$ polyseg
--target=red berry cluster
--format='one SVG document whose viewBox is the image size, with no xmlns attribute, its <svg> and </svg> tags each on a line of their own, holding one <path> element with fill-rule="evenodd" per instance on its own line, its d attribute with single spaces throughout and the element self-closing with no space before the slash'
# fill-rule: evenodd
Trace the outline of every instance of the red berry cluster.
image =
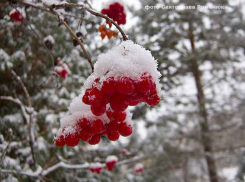
<svg viewBox="0 0 245 182">
<path fill-rule="evenodd" d="M 107 137 L 110 141 L 114 141 L 118 140 L 120 135 L 125 136 L 125 137 L 131 135 L 133 131 L 131 124 L 130 124 L 125 121 L 126 117 L 126 113 L 115 113 L 109 110 L 107 112 L 111 117 L 111 119 L 109 123 L 104 124 L 104 123 L 101 119 L 94 117 L 96 118 L 91 119 L 85 118 L 86 117 L 80 119 L 76 122 L 75 126 L 71 126 L 63 128 L 63 134 L 59 135 L 56 139 L 56 145 L 61 147 L 65 145 L 72 147 L 76 146 L 79 142 L 79 138 L 83 141 L 88 141 L 89 144 L 94 145 L 99 143 L 101 138 L 101 136 L 107 136 Z"/>
<path fill-rule="evenodd" d="M 139 163 L 138 162 L 135 166 L 135 173 L 142 173 L 143 171 L 143 164 Z"/>
<path fill-rule="evenodd" d="M 156 85 L 153 81 L 151 75 L 144 73 L 138 81 L 133 80 L 129 77 L 121 77 L 115 81 L 114 77 L 110 77 L 103 81 L 101 88 L 99 90 L 99 79 L 95 80 L 92 88 L 86 89 L 85 93 L 82 99 L 85 104 L 91 105 L 91 110 L 94 115 L 99 116 L 103 115 L 106 111 L 106 104 L 110 104 L 111 109 L 116 113 L 120 113 L 126 110 L 128 106 L 136 106 L 140 102 L 146 102 L 148 105 L 153 106 L 157 105 L 160 101 L 160 97 L 159 97 L 156 89 Z M 114 114 L 116 116 L 121 114 Z M 108 116 L 110 120 L 111 116 Z"/>
<path fill-rule="evenodd" d="M 124 7 L 119 3 L 118 2 L 111 4 L 109 7 L 109 9 L 102 9 L 101 13 L 106 15 L 111 18 L 118 23 L 118 25 L 122 24 L 126 24 L 126 15 L 124 11 Z"/>
<path fill-rule="evenodd" d="M 64 79 L 65 79 L 68 74 L 68 72 L 64 65 L 60 59 L 59 57 L 57 60 L 57 63 L 60 65 L 56 66 L 55 65 L 55 69 L 54 67 L 56 73 Z"/>
<path fill-rule="evenodd" d="M 113 171 L 115 165 L 118 161 L 118 158 L 117 157 L 112 155 L 113 156 L 107 156 L 106 161 L 106 165 L 108 169 L 108 171 Z"/>
<path fill-rule="evenodd" d="M 92 173 L 96 172 L 97 174 L 101 174 L 102 167 L 101 163 L 91 163 L 89 167 L 89 168 Z"/>
<path fill-rule="evenodd" d="M 22 23 L 23 23 L 24 19 L 22 15 L 17 11 L 16 10 L 10 13 L 10 17 L 16 21 L 18 21 Z"/>
</svg>

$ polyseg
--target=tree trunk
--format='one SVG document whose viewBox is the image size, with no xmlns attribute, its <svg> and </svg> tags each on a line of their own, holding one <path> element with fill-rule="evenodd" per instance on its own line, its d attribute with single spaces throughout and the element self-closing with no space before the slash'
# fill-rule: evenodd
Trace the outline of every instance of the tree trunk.
<svg viewBox="0 0 245 182">
<path fill-rule="evenodd" d="M 219 182 L 215 162 L 211 154 L 212 154 L 212 148 L 211 139 L 208 134 L 209 130 L 208 121 L 208 115 L 205 104 L 205 96 L 203 91 L 203 87 L 201 79 L 201 71 L 199 70 L 199 66 L 196 57 L 195 41 L 194 39 L 192 23 L 190 21 L 189 24 L 189 39 L 191 44 L 192 52 L 194 56 L 192 60 L 191 70 L 195 79 L 195 82 L 197 90 L 197 98 L 198 100 L 199 110 L 201 118 L 200 124 L 201 132 L 201 139 L 205 154 L 205 157 L 207 164 L 209 176 L 211 182 Z"/>
</svg>

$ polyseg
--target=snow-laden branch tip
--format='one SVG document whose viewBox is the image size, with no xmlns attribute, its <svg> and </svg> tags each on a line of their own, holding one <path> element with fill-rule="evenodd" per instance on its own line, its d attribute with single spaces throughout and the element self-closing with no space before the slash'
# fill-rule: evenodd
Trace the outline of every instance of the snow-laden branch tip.
<svg viewBox="0 0 245 182">
<path fill-rule="evenodd" d="M 62 161 L 61 161 L 56 164 L 45 169 L 42 169 L 39 165 L 36 170 L 36 171 L 33 172 L 29 171 L 20 171 L 12 170 L 0 169 L 0 173 L 6 173 L 23 175 L 35 178 L 44 177 L 60 168 L 71 169 L 89 169 L 90 164 L 89 163 L 79 164 L 68 164 Z M 151 156 L 147 156 L 141 155 L 140 156 L 136 156 L 130 159 L 123 160 L 118 162 L 116 165 L 119 166 L 125 164 L 133 163 L 138 161 L 143 160 L 150 157 Z M 105 168 L 106 166 L 106 164 L 104 163 L 100 165 L 102 166 L 100 167 Z"/>
<path fill-rule="evenodd" d="M 13 102 L 18 105 L 20 106 L 23 116 L 26 122 L 29 124 L 29 119 L 28 115 L 26 111 L 26 107 L 18 98 L 14 98 L 10 96 L 0 96 L 0 100 L 4 100 L 8 101 Z"/>
</svg>

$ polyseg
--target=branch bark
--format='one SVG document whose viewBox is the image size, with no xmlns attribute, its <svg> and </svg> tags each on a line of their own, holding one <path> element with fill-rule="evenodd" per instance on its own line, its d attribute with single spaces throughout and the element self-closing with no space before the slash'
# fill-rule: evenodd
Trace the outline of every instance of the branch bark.
<svg viewBox="0 0 245 182">
<path fill-rule="evenodd" d="M 51 12 L 57 16 L 58 18 L 64 25 L 70 33 L 76 40 L 79 44 L 83 51 L 92 69 L 93 72 L 94 68 L 94 67 L 89 55 L 80 39 L 79 39 L 69 26 L 67 24 L 58 12 L 56 12 L 51 6 L 50 8 L 50 12 Z"/>
</svg>

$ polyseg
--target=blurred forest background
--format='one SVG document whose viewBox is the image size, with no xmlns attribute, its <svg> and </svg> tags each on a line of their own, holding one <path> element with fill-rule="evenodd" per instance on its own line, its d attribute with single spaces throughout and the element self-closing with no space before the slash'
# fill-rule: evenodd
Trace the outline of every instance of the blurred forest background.
<svg viewBox="0 0 245 182">
<path fill-rule="evenodd" d="M 245 19 L 243 10 L 244 2 L 240 1 L 234 5 L 234 1 L 222 0 L 211 1 L 205 0 L 139 0 L 140 8 L 129 6 L 126 13 L 138 21 L 127 18 L 128 27 L 125 31 L 129 38 L 152 52 L 159 64 L 158 68 L 162 75 L 160 79 L 163 95 L 160 104 L 154 108 L 142 103 L 135 107 L 129 108 L 133 115 L 133 121 L 134 133 L 129 137 L 125 138 L 121 137 L 118 142 L 109 142 L 106 137 L 97 146 L 91 146 L 84 142 L 73 148 L 69 147 L 60 148 L 55 146 L 53 139 L 59 127 L 59 118 L 65 115 L 71 99 L 78 95 L 85 80 L 91 73 L 91 69 L 80 47 L 74 47 L 72 37 L 65 27 L 59 23 L 55 15 L 17 1 L 0 1 L 0 96 L 9 96 L 15 100 L 0 98 L 0 181 L 6 182 L 25 181 L 51 181 L 114 182 L 145 182 L 149 181 L 160 182 L 245 182 L 245 83 Z M 120 37 L 102 40 L 97 28 L 106 21 L 90 14 L 81 8 L 65 8 L 66 13 L 78 17 L 66 16 L 66 21 L 74 32 L 84 29 L 88 32 L 82 40 L 94 64 L 98 55 L 107 51 L 115 45 L 120 44 Z M 103 163 L 107 155 L 117 155 L 120 161 L 128 160 L 126 164 L 118 165 L 112 173 L 104 169 L 100 175 L 91 173 L 88 169 L 76 169 L 73 165 L 99 161 Z M 224 10 L 197 9 L 193 10 L 160 9 L 146 10 L 145 5 L 153 6 L 158 4 L 165 5 L 220 5 L 229 7 Z M 59 56 L 64 63 L 69 65 L 70 72 L 66 80 L 54 74 L 54 65 Z M 9 17 L 9 12 L 17 7 L 25 7 L 26 17 L 23 23 L 16 22 Z M 48 50 L 44 44 L 43 39 L 49 35 L 53 36 L 55 43 L 52 50 Z M 140 161 L 144 166 L 144 171 L 140 174 L 134 173 L 134 164 Z M 49 172 L 46 171 L 59 162 L 63 162 L 70 165 L 58 168 Z M 97 1 L 68 0 L 72 3 L 90 3 L 92 7 Z M 31 100 L 28 101 L 26 92 L 21 84 L 21 79 L 26 88 Z M 32 152 L 29 140 L 30 135 L 34 140 Z M 35 0 L 27 2 L 41 5 L 41 1 Z M 32 115 L 32 124 L 30 127 L 30 119 L 28 115 Z M 127 149 L 128 153 L 122 154 L 122 149 Z"/>
</svg>

